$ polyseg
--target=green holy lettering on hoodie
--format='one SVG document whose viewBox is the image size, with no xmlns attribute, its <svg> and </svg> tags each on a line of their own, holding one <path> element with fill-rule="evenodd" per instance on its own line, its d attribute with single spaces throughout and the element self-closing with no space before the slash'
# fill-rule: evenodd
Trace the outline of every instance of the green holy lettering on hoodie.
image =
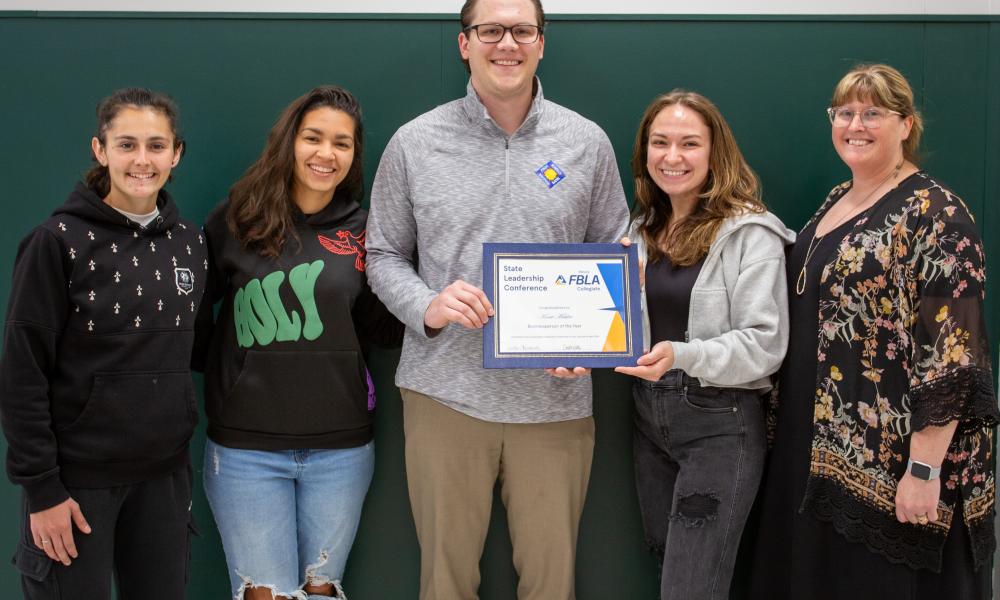
<svg viewBox="0 0 1000 600">
<path fill-rule="evenodd" d="M 285 272 L 275 271 L 261 279 L 253 279 L 235 293 L 233 311 L 239 347 L 250 348 L 256 343 L 265 347 L 273 342 L 296 341 L 302 337 L 310 341 L 317 339 L 322 333 L 324 328 L 318 312 L 315 300 L 315 283 L 324 266 L 324 261 L 318 260 L 311 263 L 304 263 L 292 268 L 288 275 L 288 282 L 302 309 L 302 318 L 296 310 L 287 311 L 281 299 L 279 290 L 285 279 Z"/>
</svg>

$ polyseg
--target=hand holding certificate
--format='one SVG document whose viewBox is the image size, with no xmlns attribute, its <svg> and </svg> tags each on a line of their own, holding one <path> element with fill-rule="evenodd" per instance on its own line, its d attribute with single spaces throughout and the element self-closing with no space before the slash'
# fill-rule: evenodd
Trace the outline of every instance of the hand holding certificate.
<svg viewBox="0 0 1000 600">
<path fill-rule="evenodd" d="M 432 301 L 425 314 L 424 323 L 426 327 L 432 330 L 441 329 L 453 322 L 470 329 L 482 328 L 493 314 L 493 309 L 484 292 L 473 285 L 461 280 L 456 280 L 440 292 Z"/>
<path fill-rule="evenodd" d="M 484 290 L 496 313 L 484 330 L 484 368 L 609 367 L 634 364 L 642 349 L 637 255 L 635 249 L 617 244 L 500 244 L 486 243 L 484 247 Z"/>
</svg>

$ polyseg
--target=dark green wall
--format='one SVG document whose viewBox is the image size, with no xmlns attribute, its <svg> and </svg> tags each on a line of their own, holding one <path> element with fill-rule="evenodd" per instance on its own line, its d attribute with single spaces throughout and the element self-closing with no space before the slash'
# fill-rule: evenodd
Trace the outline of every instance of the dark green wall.
<svg viewBox="0 0 1000 600">
<path fill-rule="evenodd" d="M 369 183 L 385 143 L 398 126 L 417 115 L 464 92 L 466 76 L 457 56 L 455 20 L 426 17 L 119 15 L 0 13 L 0 114 L 2 118 L 0 253 L 0 301 L 6 300 L 17 241 L 64 199 L 75 179 L 88 167 L 94 104 L 113 88 L 140 85 L 171 92 L 180 105 L 188 149 L 170 186 L 187 217 L 200 221 L 257 154 L 269 126 L 286 103 L 314 85 L 334 82 L 355 91 L 364 105 L 367 131 L 365 166 Z M 691 18 L 552 18 L 540 73 L 546 96 L 600 123 L 610 135 L 630 197 L 628 162 L 635 126 L 645 105 L 656 94 L 681 85 L 714 98 L 728 118 L 749 161 L 763 179 L 766 202 L 794 229 L 799 229 L 832 185 L 850 177 L 832 150 L 824 109 L 838 76 L 858 61 L 884 61 L 901 68 L 913 84 L 927 119 L 925 166 L 966 198 L 983 229 L 991 259 L 1000 253 L 1000 16 L 960 18 Z M 595 374 L 596 454 L 579 544 L 578 595 L 581 600 L 655 598 L 656 566 L 643 550 L 632 479 L 629 386 L 624 378 L 604 372 Z M 352 600 L 415 598 L 418 582 L 418 552 L 406 494 L 403 465 L 400 400 L 391 380 L 398 355 L 384 352 L 372 360 L 379 393 L 376 474 L 345 581 Z M 228 595 L 223 554 L 199 485 L 195 506 L 203 537 L 194 543 L 191 598 L 223 598 Z M 502 510 L 497 509 L 482 563 L 484 600 L 512 599 L 516 582 Z M 20 492 L 7 483 L 0 495 L 0 556 L 14 551 Z M 14 568 L 0 567 L 0 597 L 20 595 Z M 993 339 L 997 340 L 997 293 L 990 293 L 989 302 Z M 203 428 L 195 440 L 196 469 L 199 479 Z"/>
</svg>

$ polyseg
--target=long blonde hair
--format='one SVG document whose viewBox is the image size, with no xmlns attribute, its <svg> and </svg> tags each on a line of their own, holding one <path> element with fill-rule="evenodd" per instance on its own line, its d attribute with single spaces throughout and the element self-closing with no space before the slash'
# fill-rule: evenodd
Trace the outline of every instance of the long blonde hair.
<svg viewBox="0 0 1000 600">
<path fill-rule="evenodd" d="M 673 264 L 680 266 L 693 265 L 706 255 L 724 219 L 745 212 L 765 213 L 766 208 L 760 197 L 759 179 L 746 162 L 727 123 L 718 109 L 711 101 L 698 93 L 676 89 L 655 99 L 645 111 L 637 133 L 631 162 L 636 198 L 634 214 L 638 229 L 647 247 L 648 259 L 653 262 L 665 255 Z M 668 195 L 657 186 L 648 172 L 647 163 L 649 132 L 653 121 L 662 110 L 673 105 L 682 105 L 700 114 L 710 131 L 710 154 L 708 175 L 699 195 L 699 201 L 693 212 L 667 232 L 672 209 Z"/>
</svg>

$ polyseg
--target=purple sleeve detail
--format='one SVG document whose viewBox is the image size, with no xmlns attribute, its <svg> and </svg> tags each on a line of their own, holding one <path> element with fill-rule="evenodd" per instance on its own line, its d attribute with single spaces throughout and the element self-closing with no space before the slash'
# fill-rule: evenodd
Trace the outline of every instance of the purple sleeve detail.
<svg viewBox="0 0 1000 600">
<path fill-rule="evenodd" d="M 372 380 L 370 373 L 366 367 L 366 378 L 368 390 L 368 403 L 367 407 L 369 411 L 374 410 L 376 403 L 375 387 Z"/>
</svg>

